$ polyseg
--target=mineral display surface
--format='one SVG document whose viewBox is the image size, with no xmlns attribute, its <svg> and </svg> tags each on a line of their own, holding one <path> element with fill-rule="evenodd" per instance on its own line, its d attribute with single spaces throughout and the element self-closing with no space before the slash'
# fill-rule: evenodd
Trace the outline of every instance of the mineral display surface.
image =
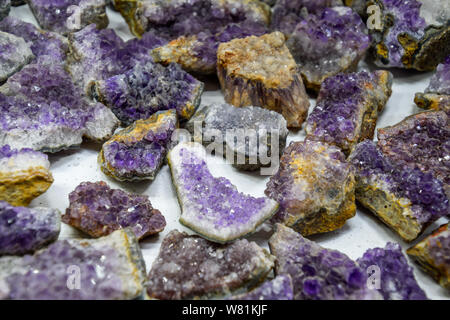
<svg viewBox="0 0 450 320">
<path fill-rule="evenodd" d="M 364 269 L 368 271 L 371 267 L 374 277 L 379 276 L 379 283 L 372 283 L 372 285 L 380 285 L 377 289 L 383 296 L 384 300 L 427 300 L 425 292 L 421 289 L 416 280 L 412 268 L 409 264 L 399 244 L 395 243 L 388 243 L 384 248 L 374 248 L 366 251 L 361 258 L 357 259 L 357 263 Z"/>
<path fill-rule="evenodd" d="M 15 206 L 26 206 L 35 198 L 42 194 L 49 188 L 53 181 L 52 175 L 50 171 L 50 163 L 47 155 L 30 149 L 23 149 L 19 150 L 13 149 L 8 145 L 0 147 L 0 200 L 6 201 Z"/>
<path fill-rule="evenodd" d="M 215 146 L 220 153 L 228 159 L 232 159 L 233 166 L 242 170 L 256 170 L 263 166 L 271 165 L 269 158 L 274 157 L 279 158 L 285 146 L 288 133 L 287 124 L 283 116 L 273 111 L 257 107 L 237 108 L 228 104 L 213 104 L 208 106 L 204 106 L 196 112 L 186 125 L 186 129 L 193 135 L 195 141 L 201 141 L 205 147 Z"/>
<path fill-rule="evenodd" d="M 0 256 L 5 255 L 20 255 L 33 252 L 42 248 L 49 243 L 54 241 L 58 238 L 60 231 L 61 219 L 59 211 L 55 209 L 45 208 L 36 208 L 16 207 L 11 205 L 4 201 L 0 201 Z"/>
<path fill-rule="evenodd" d="M 337 148 L 321 142 L 306 141 L 304 142 L 292 142 L 285 150 L 281 160 L 279 171 L 267 183 L 266 195 L 280 203 L 280 209 L 272 219 L 273 223 L 279 222 L 291 227 L 305 236 L 313 234 L 332 231 L 342 227 L 347 219 L 351 218 L 356 214 L 355 197 L 355 178 L 352 166 L 346 162 L 344 154 Z"/>
<path fill-rule="evenodd" d="M 0 258 L 0 280 L 3 285 L 0 289 L 0 298 L 19 300 L 113 300 L 133 299 L 139 297 L 143 293 L 145 277 L 145 264 L 137 241 L 133 234 L 130 230 L 119 230 L 108 236 L 94 240 L 74 239 L 57 241 L 45 249 L 39 251 L 32 255 L 22 257 L 6 257 Z"/>
<path fill-rule="evenodd" d="M 173 229 L 162 242 L 158 256 L 154 262 L 147 279 L 147 292 L 150 298 L 163 299 L 200 299 L 216 297 L 222 297 L 252 288 L 262 282 L 274 266 L 274 257 L 255 243 L 244 240 L 239 240 L 227 245 L 220 245 L 196 236 L 191 236 Z"/>
<path fill-rule="evenodd" d="M 9 77 L 18 71 L 24 66 L 30 62 L 34 57 L 32 52 L 27 44 L 23 38 L 15 36 L 15 35 L 0 31 L 0 84 L 7 80 Z"/>
<path fill-rule="evenodd" d="M 444 288 L 450 289 L 450 230 L 447 224 L 442 226 L 416 245 L 407 250 L 407 254 L 413 259 Z"/>
<path fill-rule="evenodd" d="M 271 280 L 269 280 L 263 283 L 262 285 L 255 289 L 243 294 L 234 296 L 230 299 L 235 300 L 293 300 L 293 289 L 291 277 L 288 275 L 280 275 Z"/>
<path fill-rule="evenodd" d="M 157 112 L 149 118 L 145 120 L 139 120 L 127 128 L 117 133 L 103 145 L 98 158 L 101 170 L 107 175 L 112 177 L 120 181 L 144 180 L 148 179 L 153 180 L 164 162 L 168 151 L 172 143 L 172 135 L 178 126 L 176 111 L 173 109 L 167 111 Z"/>
<path fill-rule="evenodd" d="M 10 0 L 0 0 L 0 21 L 8 15 L 10 11 L 11 4 Z"/>
<path fill-rule="evenodd" d="M 375 290 L 371 290 L 366 287 L 366 272 L 359 265 L 344 254 L 338 251 L 324 248 L 312 241 L 305 238 L 290 228 L 278 223 L 276 232 L 272 236 L 269 241 L 271 253 L 276 257 L 275 270 L 277 275 L 287 274 L 291 276 L 293 283 L 295 300 L 347 300 L 351 299 L 360 300 L 365 300 L 382 299 L 382 295 Z"/>
<path fill-rule="evenodd" d="M 96 238 L 108 235 L 117 230 L 126 228 L 130 228 L 138 240 L 143 238 L 163 231 L 166 224 L 165 219 L 159 210 L 153 208 L 147 196 L 127 193 L 119 189 L 112 189 L 104 182 L 95 182 L 97 183 L 83 182 L 74 191 L 69 194 L 69 206 L 62 217 L 62 221 Z"/>
<path fill-rule="evenodd" d="M 356 144 L 366 139 L 372 139 L 379 113 L 383 110 L 391 94 L 391 90 L 393 77 L 391 73 L 387 71 L 376 71 L 372 73 L 363 71 L 355 73 L 342 73 L 326 79 L 323 84 L 320 90 L 316 105 L 308 118 L 306 126 L 307 139 L 317 140 L 338 146 L 347 156 Z"/>
<path fill-rule="evenodd" d="M 200 143 L 181 142 L 168 153 L 168 159 L 171 170 L 173 183 L 176 189 L 182 212 L 180 222 L 206 238 L 219 243 L 226 243 L 245 236 L 253 232 L 266 220 L 272 217 L 278 208 L 278 203 L 266 197 L 255 197 L 241 193 L 229 180 L 223 177 L 217 178 L 212 175 L 206 163 L 206 151 Z"/>
<path fill-rule="evenodd" d="M 217 71 L 221 86 L 226 102 L 238 107 L 253 106 L 260 106 L 280 113 L 285 117 L 288 127 L 299 128 L 306 118 L 309 106 L 309 101 L 297 65 L 285 43 L 285 37 L 280 31 L 258 37 L 252 36 L 241 39 L 235 39 L 229 42 L 220 44 L 217 55 Z"/>
</svg>

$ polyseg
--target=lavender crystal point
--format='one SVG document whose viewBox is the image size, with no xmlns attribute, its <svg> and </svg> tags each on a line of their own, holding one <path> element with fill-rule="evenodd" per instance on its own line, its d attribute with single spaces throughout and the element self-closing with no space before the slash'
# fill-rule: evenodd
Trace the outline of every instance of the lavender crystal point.
<svg viewBox="0 0 450 320">
<path fill-rule="evenodd" d="M 20 150 L 12 149 L 8 144 L 0 148 L 0 200 L 6 201 L 15 206 L 26 206 L 35 198 L 42 194 L 49 188 L 53 181 L 53 177 L 49 170 L 50 166 L 47 155 L 28 149 L 22 149 Z"/>
<path fill-rule="evenodd" d="M 294 295 L 292 281 L 290 275 L 280 275 L 271 280 L 267 281 L 257 288 L 247 293 L 231 297 L 232 300 L 293 300 Z"/>
<path fill-rule="evenodd" d="M 227 296 L 241 290 L 250 289 L 265 279 L 273 267 L 274 259 L 266 250 L 260 247 L 256 243 L 245 240 L 239 240 L 227 245 L 219 245 L 196 236 L 191 236 L 173 229 L 162 242 L 158 256 L 153 264 L 147 280 L 147 292 L 150 298 L 163 299 L 201 299 Z"/>
<path fill-rule="evenodd" d="M 0 21 L 5 18 L 9 14 L 11 5 L 11 1 L 9 0 L 0 0 Z"/>
<path fill-rule="evenodd" d="M 0 84 L 7 80 L 9 77 L 18 71 L 32 60 L 34 56 L 28 45 L 23 38 L 16 36 L 12 34 L 0 31 Z"/>
<path fill-rule="evenodd" d="M 0 201 L 0 256 L 5 255 L 21 255 L 35 251 L 54 241 L 58 238 L 60 231 L 61 218 L 58 210 L 46 208 L 37 208 L 15 207 L 3 201 Z"/>
<path fill-rule="evenodd" d="M 135 299 L 143 294 L 145 277 L 145 265 L 139 245 L 133 233 L 128 229 L 116 231 L 108 236 L 99 239 L 91 240 L 74 239 L 58 241 L 43 250 L 39 251 L 32 256 L 0 258 L 0 280 L 3 284 L 2 289 L 3 297 L 8 299 L 27 300 L 111 300 Z M 68 277 L 75 274 L 79 275 L 79 282 Z"/>
<path fill-rule="evenodd" d="M 158 112 L 150 117 L 149 119 L 136 121 L 133 125 L 116 134 L 104 144 L 99 155 L 98 161 L 103 172 L 109 176 L 121 181 L 143 180 L 148 179 L 153 180 L 164 162 L 168 151 L 170 147 L 172 135 L 178 126 L 176 111 L 172 108 L 171 110 Z"/>
<path fill-rule="evenodd" d="M 317 140 L 338 146 L 347 155 L 356 144 L 366 139 L 372 139 L 376 125 L 378 114 L 383 110 L 385 105 L 391 94 L 392 78 L 392 74 L 387 71 L 376 71 L 372 73 L 362 72 L 346 74 L 342 73 L 325 80 L 319 93 L 316 106 L 309 116 L 306 126 L 307 138 L 313 140 Z"/>
<path fill-rule="evenodd" d="M 385 248 L 375 248 L 367 250 L 357 261 L 364 270 L 371 268 L 380 275 L 379 283 L 380 287 L 379 291 L 385 300 L 423 300 L 427 299 L 425 293 L 420 287 L 415 279 L 412 267 L 409 264 L 399 244 L 393 243 L 388 243 Z"/>
<path fill-rule="evenodd" d="M 255 231 L 257 227 L 272 216 L 278 210 L 278 204 L 273 200 L 263 197 L 258 198 L 240 193 L 234 185 L 227 179 L 222 177 L 218 178 L 212 176 L 206 163 L 206 150 L 198 143 L 181 142 L 169 152 L 168 159 L 172 175 L 172 179 L 176 188 L 178 197 L 182 210 L 180 222 L 210 240 L 221 243 L 226 243 L 245 236 Z"/>
<path fill-rule="evenodd" d="M 84 182 L 77 187 L 74 191 L 69 194 L 69 200 L 70 204 L 62 218 L 62 221 L 85 232 L 91 236 L 96 238 L 108 235 L 117 230 L 126 228 L 130 228 L 138 240 L 151 235 L 162 232 L 166 224 L 165 219 L 159 210 L 153 208 L 147 196 L 134 194 L 130 194 L 118 189 L 111 189 L 106 183 L 102 182 L 92 183 L 88 182 Z"/>
</svg>

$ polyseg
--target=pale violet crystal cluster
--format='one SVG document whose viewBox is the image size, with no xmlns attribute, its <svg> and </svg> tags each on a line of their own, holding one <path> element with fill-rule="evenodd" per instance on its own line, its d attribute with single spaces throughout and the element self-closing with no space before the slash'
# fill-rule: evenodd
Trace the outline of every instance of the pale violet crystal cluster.
<svg viewBox="0 0 450 320">
<path fill-rule="evenodd" d="M 34 57 L 33 53 L 23 38 L 16 36 L 12 34 L 0 31 L 0 85 L 5 81 L 12 75 L 18 71 L 24 66 L 30 62 Z"/>
<path fill-rule="evenodd" d="M 293 290 L 292 281 L 290 276 L 286 274 L 287 275 L 280 275 L 271 280 L 268 280 L 258 287 L 246 293 L 234 296 L 230 299 L 235 300 L 293 300 Z"/>
</svg>

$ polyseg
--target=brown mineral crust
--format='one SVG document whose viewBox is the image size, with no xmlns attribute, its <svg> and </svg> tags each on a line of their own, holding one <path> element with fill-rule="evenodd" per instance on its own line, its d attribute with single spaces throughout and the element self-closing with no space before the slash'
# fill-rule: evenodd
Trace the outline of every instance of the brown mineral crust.
<svg viewBox="0 0 450 320">
<path fill-rule="evenodd" d="M 433 110 L 437 111 L 440 110 L 450 114 L 450 95 L 446 95 L 434 93 L 416 93 L 415 96 L 414 101 L 418 107 L 428 110 Z"/>
</svg>

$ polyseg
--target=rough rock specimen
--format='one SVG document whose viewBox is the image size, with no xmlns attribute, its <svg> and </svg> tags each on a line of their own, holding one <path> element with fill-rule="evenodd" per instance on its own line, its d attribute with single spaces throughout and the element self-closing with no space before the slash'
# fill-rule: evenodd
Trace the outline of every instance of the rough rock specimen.
<svg viewBox="0 0 450 320">
<path fill-rule="evenodd" d="M 275 234 L 273 234 L 269 241 L 270 250 L 276 258 L 275 271 L 277 275 L 287 274 L 291 276 L 293 282 L 294 292 L 294 299 L 299 300 L 347 300 L 351 299 L 362 300 L 382 299 L 382 296 L 375 290 L 371 290 L 366 287 L 366 281 L 367 279 L 365 271 L 347 256 L 339 251 L 324 248 L 312 241 L 305 238 L 290 228 L 277 223 L 277 229 Z"/>
<path fill-rule="evenodd" d="M 281 160 L 279 171 L 267 183 L 266 195 L 280 203 L 280 209 L 272 219 L 274 223 L 279 222 L 291 227 L 305 236 L 313 234 L 332 231 L 342 227 L 347 219 L 351 218 L 356 214 L 355 197 L 355 178 L 352 166 L 346 162 L 344 154 L 337 148 L 321 142 L 305 141 L 303 142 L 292 142 L 285 150 Z"/>
<path fill-rule="evenodd" d="M 319 91 L 321 83 L 327 78 L 340 72 L 351 71 L 356 71 L 358 63 L 364 56 L 368 48 L 370 42 L 366 27 L 359 15 L 350 8 L 346 7 L 334 7 L 325 9 L 316 15 L 309 15 L 306 19 L 299 22 L 290 36 L 286 44 L 292 54 L 298 65 L 306 87 L 315 91 Z"/>
<path fill-rule="evenodd" d="M 63 34 L 79 30 L 88 25 L 95 23 L 98 28 L 106 28 L 109 22 L 106 12 L 106 5 L 105 0 L 33 0 L 29 0 L 28 4 L 38 23 L 43 29 L 49 30 Z"/>
<path fill-rule="evenodd" d="M 170 148 L 172 135 L 178 126 L 176 111 L 172 108 L 171 110 L 158 112 L 145 120 L 139 120 L 129 127 L 119 132 L 104 144 L 98 158 L 101 169 L 105 174 L 121 181 L 143 180 L 148 179 L 153 180 L 164 162 L 168 151 Z"/>
<path fill-rule="evenodd" d="M 447 225 L 443 225 L 426 238 L 414 246 L 407 250 L 407 254 L 413 259 L 429 274 L 442 286 L 447 289 L 450 289 L 450 230 Z"/>
<path fill-rule="evenodd" d="M 36 63 L 30 64 L 14 75 L 8 81 L 0 90 L 5 94 L 0 93 L 0 112 L 2 116 L 0 120 L 0 145 L 8 144 L 13 148 L 22 148 L 26 147 L 43 151 L 54 152 L 81 144 L 83 136 L 93 140 L 105 140 L 111 136 L 118 124 L 118 120 L 111 111 L 102 104 L 89 102 L 84 98 L 81 90 L 73 84 L 72 80 L 62 64 L 55 62 L 50 56 L 41 56 Z"/>
<path fill-rule="evenodd" d="M 256 170 L 263 166 L 267 166 L 271 165 L 269 158 L 280 156 L 285 146 L 288 133 L 286 120 L 279 113 L 258 107 L 237 108 L 228 104 L 213 104 L 208 106 L 204 106 L 196 112 L 192 118 L 188 121 L 185 127 L 194 136 L 194 140 L 202 142 L 205 147 L 214 146 L 215 150 L 220 150 L 223 155 L 228 159 L 232 159 L 234 167 L 243 170 Z"/>
<path fill-rule="evenodd" d="M 234 296 L 230 299 L 235 300 L 293 300 L 294 295 L 291 277 L 288 275 L 279 275 L 272 280 L 264 282 L 261 286 L 247 293 L 239 295 Z"/>
<path fill-rule="evenodd" d="M 10 0 L 0 0 L 0 21 L 8 15 L 10 11 L 11 4 Z"/>
<path fill-rule="evenodd" d="M 227 245 L 221 245 L 210 242 L 202 238 L 173 230 L 162 241 L 159 254 L 153 264 L 147 280 L 147 292 L 150 298 L 163 299 L 198 299 L 216 297 L 223 297 L 233 293 L 249 289 L 262 282 L 274 266 L 274 257 L 255 243 L 242 239 Z"/>
<path fill-rule="evenodd" d="M 308 118 L 306 126 L 307 139 L 317 140 L 338 146 L 347 156 L 356 144 L 366 139 L 372 139 L 376 125 L 378 114 L 383 110 L 385 105 L 391 94 L 392 78 L 392 74 L 387 71 L 376 71 L 372 73 L 362 71 L 357 73 L 341 74 L 331 77 L 325 80 L 320 90 L 316 105 Z"/>
<path fill-rule="evenodd" d="M 421 289 L 416 280 L 412 268 L 409 264 L 399 244 L 395 243 L 389 243 L 383 248 L 374 248 L 366 251 L 361 258 L 357 259 L 358 264 L 365 270 L 371 268 L 380 274 L 374 276 L 379 276 L 379 289 L 377 289 L 383 296 L 384 300 L 423 300 L 427 299 L 425 292 Z"/>
<path fill-rule="evenodd" d="M 443 216 L 449 214 L 449 201 L 446 195 L 443 184 L 440 180 L 434 178 L 432 174 L 423 172 L 418 168 L 393 161 L 381 152 L 372 141 L 364 141 L 356 146 L 349 159 L 356 169 L 356 198 L 359 202 L 370 210 L 392 229 L 398 233 L 404 240 L 411 241 L 417 238 L 429 224 Z"/>
<path fill-rule="evenodd" d="M 24 66 L 30 62 L 34 57 L 32 52 L 27 44 L 23 38 L 15 36 L 15 35 L 0 31 L 0 84 L 7 80 L 9 77 L 18 71 Z"/>
<path fill-rule="evenodd" d="M 26 4 L 25 0 L 11 0 L 11 5 L 14 6 L 18 6 Z"/>
<path fill-rule="evenodd" d="M 130 228 L 138 240 L 160 232 L 164 229 L 166 223 L 165 219 L 159 210 L 153 208 L 147 196 L 127 193 L 119 189 L 112 189 L 104 182 L 95 182 L 97 183 L 83 182 L 74 191 L 69 194 L 69 206 L 62 217 L 62 221 L 96 238 L 108 235 L 113 232 L 119 229 Z"/>
<path fill-rule="evenodd" d="M 53 181 L 52 175 L 50 171 L 50 163 L 47 155 L 30 149 L 23 149 L 19 150 L 11 149 L 8 144 L 0 148 L 0 200 L 6 201 L 15 206 L 26 206 L 35 198 L 42 194 L 49 188 Z"/>
<path fill-rule="evenodd" d="M 94 240 L 74 239 L 58 241 L 43 250 L 39 251 L 32 256 L 28 255 L 23 257 L 6 257 L 0 258 L 0 281 L 2 285 L 0 289 L 0 299 L 35 300 L 91 300 L 96 299 L 100 300 L 113 299 L 118 300 L 138 298 L 144 290 L 145 272 L 145 265 L 139 245 L 133 233 L 128 229 L 116 231 L 109 236 Z"/>
<path fill-rule="evenodd" d="M 221 243 L 229 242 L 254 232 L 258 226 L 271 217 L 278 210 L 278 204 L 273 200 L 263 197 L 257 198 L 242 193 L 227 179 L 223 177 L 217 178 L 211 175 L 206 162 L 206 151 L 200 143 L 181 142 L 169 152 L 168 159 L 171 170 L 173 182 L 175 186 L 182 211 L 180 222 L 210 240 Z"/>
<path fill-rule="evenodd" d="M 307 115 L 309 103 L 299 70 L 289 50 L 285 44 L 285 37 L 280 31 L 258 37 L 252 36 L 241 39 L 236 39 L 220 45 L 217 54 L 217 69 L 219 80 L 227 102 L 237 107 L 252 106 L 260 106 L 281 113 L 285 118 L 289 127 L 300 128 Z"/>
<path fill-rule="evenodd" d="M 375 62 L 379 67 L 388 67 L 413 68 L 421 71 L 433 69 L 450 54 L 450 3 L 446 0 L 436 0 L 432 1 L 424 0 L 411 0 L 407 1 L 389 0 L 369 0 L 366 6 L 375 5 L 381 10 L 381 20 L 375 15 L 372 22 L 373 26 L 369 28 L 372 38 L 372 49 Z"/>
</svg>

